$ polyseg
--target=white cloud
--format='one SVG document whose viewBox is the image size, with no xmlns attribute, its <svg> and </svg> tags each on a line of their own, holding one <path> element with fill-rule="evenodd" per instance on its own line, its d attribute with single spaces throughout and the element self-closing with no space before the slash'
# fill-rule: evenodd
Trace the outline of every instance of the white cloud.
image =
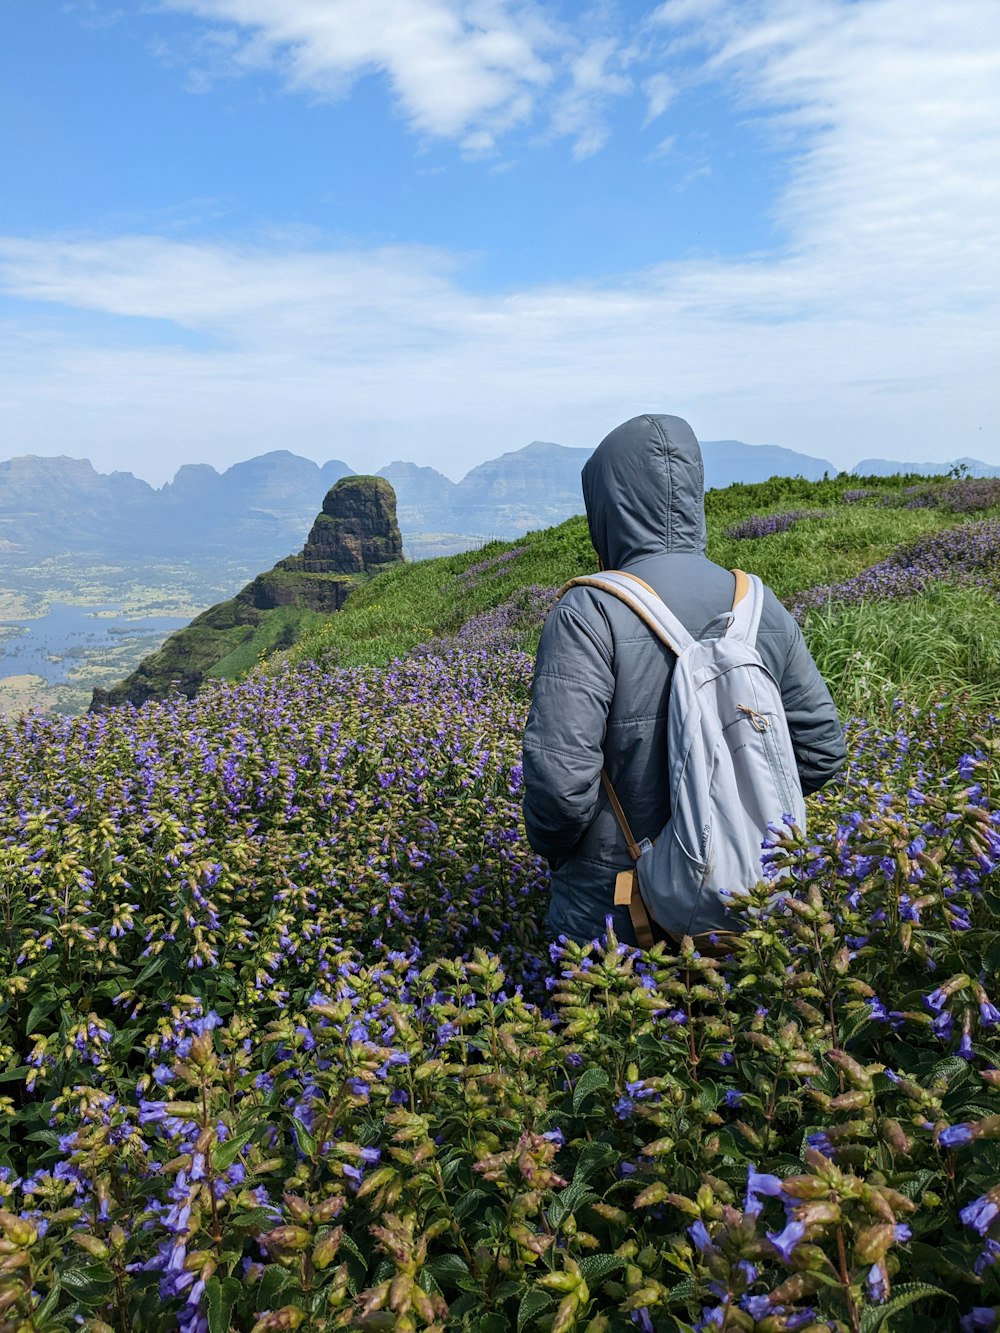
<svg viewBox="0 0 1000 1333">
<path fill-rule="evenodd" d="M 231 58 L 244 68 L 270 64 L 280 69 L 293 89 L 335 98 L 346 95 L 358 78 L 370 73 L 384 73 L 409 124 L 420 133 L 462 140 L 471 135 L 495 135 L 531 117 L 538 93 L 551 81 L 550 55 L 561 42 L 534 0 L 279 0 L 163 0 L 165 7 L 190 12 L 244 37 Z"/>
<path fill-rule="evenodd" d="M 570 24 L 560 24 L 547 0 L 279 0 L 158 0 L 163 8 L 190 13 L 206 22 L 186 51 L 160 44 L 159 57 L 169 64 L 188 63 L 187 88 L 201 93 L 219 76 L 263 68 L 277 69 L 291 90 L 329 98 L 346 97 L 360 77 L 377 73 L 387 78 L 395 105 L 417 134 L 455 140 L 469 158 L 495 153 L 498 139 L 516 127 L 533 125 L 545 134 L 571 136 L 576 158 L 596 153 L 609 138 L 603 115 L 610 100 L 633 91 L 624 69 L 637 55 L 623 33 L 609 32 L 609 18 L 602 8 L 580 11 Z M 669 98 L 667 77 L 655 72 L 647 83 L 651 114 L 661 114 Z"/>
<path fill-rule="evenodd" d="M 966 453 L 1000 462 L 1000 386 L 995 367 L 1000 323 L 1000 178 L 1000 9 L 990 0 L 951 0 L 946 9 L 898 0 L 722 0 L 714 5 L 671 0 L 655 12 L 664 72 L 674 76 L 676 43 L 699 55 L 696 78 L 727 88 L 746 114 L 764 118 L 788 149 L 787 176 L 775 208 L 787 242 L 781 250 L 729 262 L 708 258 L 663 264 L 608 284 L 566 283 L 491 295 L 465 283 L 462 258 L 429 249 L 338 250 L 271 238 L 255 246 L 178 242 L 155 237 L 10 239 L 0 242 L 0 290 L 32 302 L 31 323 L 0 325 L 0 454 L 65 442 L 99 462 L 165 477 L 179 461 L 206 457 L 221 464 L 279 445 L 368 468 L 402 454 L 459 475 L 477 461 L 536 437 L 591 444 L 623 417 L 651 408 L 687 414 L 700 435 L 785 444 L 849 465 L 864 455 L 943 459 Z M 628 75 L 641 83 L 653 66 L 624 66 L 614 43 L 589 49 L 574 73 L 577 89 L 617 98 Z M 591 100 L 566 133 L 601 133 Z M 59 320 L 60 305 L 100 321 L 90 333 Z M 251 0 L 220 0 L 202 9 L 252 11 Z M 290 0 L 280 13 L 302 15 L 314 7 Z M 498 21 L 509 9 L 499 4 L 477 12 Z M 493 131 L 471 117 L 460 134 Z"/>
<path fill-rule="evenodd" d="M 908 456 L 985 454 L 976 426 L 995 422 L 993 314 L 885 308 L 878 319 L 851 294 L 837 301 L 808 268 L 776 270 L 769 262 L 667 264 L 612 286 L 552 285 L 501 295 L 468 292 L 451 257 L 421 249 L 343 252 L 239 250 L 149 239 L 100 242 L 0 242 L 0 280 L 9 293 L 115 315 L 129 324 L 119 337 L 0 329 L 0 396 L 14 404 L 0 415 L 0 453 L 51 452 L 51 440 L 72 440 L 71 451 L 163 481 L 182 460 L 206 459 L 221 465 L 277 446 L 370 468 L 402 454 L 459 476 L 477 461 L 537 437 L 592 444 L 619 419 L 650 408 L 687 414 L 701 435 L 790 444 L 846 464 L 893 445 Z M 163 328 L 180 330 L 174 345 L 163 345 Z"/>
<path fill-rule="evenodd" d="M 647 110 L 643 123 L 644 128 L 662 115 L 676 98 L 678 90 L 675 81 L 668 75 L 659 71 L 645 79 L 642 84 L 642 89 L 647 98 Z"/>
<path fill-rule="evenodd" d="M 552 126 L 555 134 L 573 137 L 572 154 L 578 160 L 591 156 L 603 148 L 611 134 L 605 118 L 606 108 L 612 99 L 624 96 L 632 91 L 632 83 L 622 69 L 629 61 L 631 53 L 612 38 L 605 36 L 588 42 L 569 62 L 570 85 L 553 99 Z"/>
<path fill-rule="evenodd" d="M 1000 214 L 1000 10 L 991 0 L 951 0 L 947 6 L 915 5 L 908 0 L 745 0 L 714 5 L 705 20 L 699 4 L 671 0 L 657 12 L 662 23 L 696 21 L 685 32 L 698 38 L 709 54 L 703 75 L 724 82 L 745 109 L 770 112 L 772 129 L 793 152 L 790 176 L 776 207 L 793 251 L 829 273 L 828 283 L 842 291 L 845 279 L 863 298 L 865 291 L 920 305 L 940 300 L 950 306 L 981 297 L 993 265 Z"/>
</svg>

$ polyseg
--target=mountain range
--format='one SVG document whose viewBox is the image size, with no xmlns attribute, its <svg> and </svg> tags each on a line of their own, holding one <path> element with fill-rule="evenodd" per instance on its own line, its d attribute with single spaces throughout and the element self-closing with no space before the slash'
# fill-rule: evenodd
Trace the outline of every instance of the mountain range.
<svg viewBox="0 0 1000 1333">
<path fill-rule="evenodd" d="M 220 473 L 208 464 L 184 464 L 169 483 L 157 489 L 128 472 L 98 473 L 85 458 L 23 456 L 0 462 L 0 553 L 11 566 L 21 564 L 75 551 L 115 559 L 173 558 L 208 562 L 223 556 L 258 570 L 301 546 L 324 495 L 339 478 L 355 474 L 347 463 L 334 459 L 322 465 L 280 449 L 237 464 Z M 579 473 L 591 450 L 538 441 L 476 466 L 457 483 L 431 468 L 397 460 L 378 471 L 397 491 L 399 524 L 410 557 L 467 549 L 489 538 L 517 536 L 529 530 L 550 526 L 583 510 Z M 838 470 L 826 460 L 782 448 L 726 440 L 703 442 L 707 488 L 764 480 L 773 475 L 797 475 L 814 480 Z M 906 464 L 869 458 L 854 469 L 860 476 L 907 470 L 923 474 L 947 472 L 949 464 Z M 974 460 L 961 460 L 974 475 L 997 474 L 1000 470 Z"/>
</svg>

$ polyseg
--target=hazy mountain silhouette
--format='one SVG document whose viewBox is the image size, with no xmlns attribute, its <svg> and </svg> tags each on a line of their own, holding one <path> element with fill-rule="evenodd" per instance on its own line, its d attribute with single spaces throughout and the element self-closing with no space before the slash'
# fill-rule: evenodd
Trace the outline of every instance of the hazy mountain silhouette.
<svg viewBox="0 0 1000 1333">
<path fill-rule="evenodd" d="M 157 489 L 127 472 L 99 473 L 83 458 L 25 456 L 0 462 L 0 549 L 12 566 L 71 552 L 115 559 L 173 558 L 209 564 L 223 557 L 257 570 L 301 547 L 323 496 L 336 481 L 354 471 L 340 459 L 320 465 L 283 449 L 240 462 L 221 473 L 207 464 L 184 464 L 171 482 Z M 509 537 L 558 523 L 583 509 L 579 472 L 592 450 L 538 441 L 473 467 L 457 484 L 434 469 L 399 460 L 379 470 L 397 491 L 400 529 L 414 554 L 464 549 L 489 537 Z M 727 440 L 703 442 L 707 488 L 723 487 L 735 481 L 758 482 L 774 475 L 799 475 L 813 480 L 838 471 L 829 461 L 786 449 Z M 906 470 L 924 474 L 948 472 L 949 464 L 915 464 L 868 458 L 852 469 L 861 476 Z M 1000 475 L 1000 468 L 969 459 L 961 460 L 973 475 Z"/>
</svg>

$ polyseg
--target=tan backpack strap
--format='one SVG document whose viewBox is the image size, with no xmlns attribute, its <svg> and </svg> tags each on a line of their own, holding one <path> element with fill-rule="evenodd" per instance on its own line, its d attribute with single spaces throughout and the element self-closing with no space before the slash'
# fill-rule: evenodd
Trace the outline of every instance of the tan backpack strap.
<svg viewBox="0 0 1000 1333">
<path fill-rule="evenodd" d="M 601 771 L 601 781 L 624 837 L 630 854 L 635 862 L 639 859 L 642 853 L 632 834 L 627 818 L 611 782 L 605 770 Z"/>
<path fill-rule="evenodd" d="M 680 656 L 689 637 L 686 630 L 662 602 L 655 590 L 638 577 L 622 571 L 602 571 L 602 574 L 581 576 L 571 579 L 557 593 L 560 599 L 570 588 L 584 586 L 595 587 L 625 603 L 676 656 Z M 617 585 L 608 576 L 623 580 L 626 585 L 633 584 L 652 596 L 661 606 L 663 615 L 675 621 L 676 628 L 671 631 L 643 604 L 641 597 L 632 594 L 624 587 Z"/>
<path fill-rule="evenodd" d="M 652 926 L 639 889 L 637 872 L 634 868 L 617 873 L 615 888 L 615 906 L 628 906 L 630 916 L 638 947 L 644 950 L 650 949 L 653 944 Z M 607 773 L 602 769 L 601 778 L 603 786 L 625 839 L 630 854 L 636 862 L 642 854 L 632 834 L 627 818 Z"/>
<path fill-rule="evenodd" d="M 615 888 L 615 905 L 628 907 L 637 945 L 641 950 L 649 950 L 653 944 L 652 926 L 639 890 L 637 870 L 633 869 L 618 872 Z"/>
<path fill-rule="evenodd" d="M 748 576 L 744 571 L 735 568 L 730 571 L 734 574 L 736 582 L 733 604 L 733 608 L 740 603 L 750 590 L 750 584 Z"/>
</svg>

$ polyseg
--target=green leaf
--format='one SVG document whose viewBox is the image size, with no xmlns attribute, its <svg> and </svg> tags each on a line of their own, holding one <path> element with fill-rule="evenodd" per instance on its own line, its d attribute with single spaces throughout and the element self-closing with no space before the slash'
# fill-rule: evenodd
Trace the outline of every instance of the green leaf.
<svg viewBox="0 0 1000 1333">
<path fill-rule="evenodd" d="M 581 1273 L 590 1283 L 602 1279 L 609 1274 L 625 1266 L 626 1260 L 621 1255 L 607 1254 L 595 1254 L 586 1256 L 579 1260 L 578 1265 Z"/>
<path fill-rule="evenodd" d="M 575 1177 L 570 1185 L 553 1198 L 547 1209 L 549 1219 L 554 1226 L 558 1226 L 566 1215 L 585 1204 L 594 1200 L 599 1196 L 587 1185 L 585 1178 Z"/>
<path fill-rule="evenodd" d="M 462 1257 L 456 1254 L 445 1253 L 435 1256 L 426 1262 L 423 1269 L 432 1275 L 436 1282 L 454 1284 L 469 1276 L 468 1266 Z"/>
<path fill-rule="evenodd" d="M 58 1270 L 56 1270 L 51 1289 L 43 1301 L 33 1312 L 33 1322 L 41 1326 L 55 1310 L 59 1302 L 60 1290 Z"/>
<path fill-rule="evenodd" d="M 509 1321 L 500 1313 L 488 1313 L 468 1322 L 468 1328 L 475 1333 L 510 1333 Z"/>
<path fill-rule="evenodd" d="M 159 973 L 165 967 L 167 960 L 166 955 L 161 953 L 148 962 L 136 978 L 134 985 L 137 990 L 148 980 Z"/>
<path fill-rule="evenodd" d="M 242 1135 L 231 1138 L 214 1149 L 211 1154 L 211 1161 L 213 1168 L 217 1171 L 225 1171 L 230 1167 L 251 1138 L 253 1130 Z"/>
<path fill-rule="evenodd" d="M 55 1131 L 45 1130 L 40 1130 L 30 1133 L 27 1137 L 28 1141 L 39 1142 L 45 1143 L 52 1147 L 58 1147 L 60 1137 Z"/>
<path fill-rule="evenodd" d="M 573 1094 L 573 1113 L 579 1113 L 581 1107 L 588 1096 L 597 1091 L 608 1087 L 610 1083 L 609 1077 L 604 1069 L 594 1066 L 584 1071 L 576 1083 Z"/>
<path fill-rule="evenodd" d="M 361 1265 L 363 1271 L 367 1272 L 367 1263 L 363 1255 L 354 1241 L 350 1236 L 345 1233 L 341 1238 L 340 1249 L 345 1251 Z"/>
<path fill-rule="evenodd" d="M 207 1282 L 205 1291 L 209 1329 L 209 1333 L 228 1333 L 231 1326 L 230 1315 L 242 1289 L 242 1285 L 236 1278 L 228 1277 L 221 1281 L 217 1277 L 213 1277 Z"/>
<path fill-rule="evenodd" d="M 470 1292 L 462 1295 L 450 1303 L 449 1310 L 449 1316 L 451 1320 L 461 1317 L 478 1308 L 481 1303 L 481 1292 Z"/>
<path fill-rule="evenodd" d="M 59 1007 L 60 1001 L 59 997 L 49 993 L 48 996 L 44 994 L 38 998 L 29 1012 L 24 1030 L 26 1034 L 32 1034 L 36 1029 L 38 1023 Z"/>
<path fill-rule="evenodd" d="M 312 1157 L 316 1154 L 317 1145 L 314 1137 L 299 1118 L 292 1116 L 292 1124 L 294 1133 L 301 1151 L 308 1157 Z"/>
<path fill-rule="evenodd" d="M 581 1149 L 574 1172 L 573 1181 L 586 1179 L 596 1171 L 613 1163 L 617 1159 L 619 1154 L 612 1145 L 599 1142 L 588 1142 Z"/>
<path fill-rule="evenodd" d="M 903 1180 L 897 1181 L 896 1188 L 908 1198 L 913 1199 L 921 1197 L 929 1184 L 939 1173 L 929 1169 L 924 1169 Z"/>
<path fill-rule="evenodd" d="M 473 1188 L 464 1193 L 457 1202 L 454 1209 L 456 1217 L 462 1217 L 474 1210 L 476 1205 L 490 1197 L 485 1191 L 479 1188 Z"/>
<path fill-rule="evenodd" d="M 271 1264 L 266 1268 L 260 1283 L 256 1298 L 258 1311 L 265 1311 L 273 1309 L 281 1298 L 293 1287 L 297 1290 L 298 1285 L 292 1274 L 276 1264 Z"/>
<path fill-rule="evenodd" d="M 921 1283 L 900 1284 L 896 1287 L 890 1300 L 883 1305 L 866 1307 L 862 1312 L 860 1324 L 861 1333 L 875 1333 L 891 1315 L 925 1297 L 934 1296 L 943 1296 L 955 1300 L 954 1296 L 938 1287 Z"/>
<path fill-rule="evenodd" d="M 943 1077 L 948 1081 L 949 1085 L 954 1081 L 962 1082 L 971 1079 L 971 1074 L 968 1063 L 958 1055 L 949 1055 L 933 1065 L 927 1077 L 928 1082 L 935 1082 Z"/>
<path fill-rule="evenodd" d="M 95 1308 L 102 1303 L 114 1288 L 114 1278 L 108 1267 L 102 1263 L 85 1267 L 73 1266 L 60 1267 L 59 1278 L 62 1289 L 68 1293 L 79 1303 L 90 1308 Z"/>
<path fill-rule="evenodd" d="M 722 1100 L 723 1095 L 720 1089 L 711 1079 L 703 1081 L 699 1086 L 695 1100 L 698 1107 L 704 1111 L 714 1110 Z"/>
<path fill-rule="evenodd" d="M 552 1301 L 548 1294 L 536 1288 L 531 1288 L 525 1292 L 519 1304 L 517 1316 L 517 1333 L 521 1332 L 540 1313 L 552 1305 Z"/>
</svg>

